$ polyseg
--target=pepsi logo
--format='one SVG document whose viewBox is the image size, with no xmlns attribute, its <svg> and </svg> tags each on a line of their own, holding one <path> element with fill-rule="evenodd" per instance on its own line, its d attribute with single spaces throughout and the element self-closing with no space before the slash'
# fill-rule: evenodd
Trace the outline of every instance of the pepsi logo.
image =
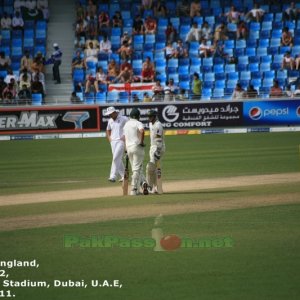
<svg viewBox="0 0 300 300">
<path fill-rule="evenodd" d="M 299 118 L 300 116 L 300 107 L 299 105 L 296 109 L 296 113 Z"/>
<path fill-rule="evenodd" d="M 262 110 L 258 107 L 254 107 L 250 109 L 249 112 L 249 117 L 253 120 L 259 120 L 262 116 Z"/>
</svg>

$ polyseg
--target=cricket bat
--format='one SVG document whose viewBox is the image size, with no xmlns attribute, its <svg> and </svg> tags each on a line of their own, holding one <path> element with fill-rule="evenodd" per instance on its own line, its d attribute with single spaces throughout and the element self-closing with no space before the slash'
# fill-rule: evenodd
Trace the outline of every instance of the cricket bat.
<svg viewBox="0 0 300 300">
<path fill-rule="evenodd" d="M 125 160 L 125 167 L 123 183 L 122 182 L 123 196 L 124 196 L 128 195 L 128 191 L 129 175 L 129 167 L 128 169 L 129 164 L 129 160 L 128 155 L 126 155 Z"/>
<path fill-rule="evenodd" d="M 160 165 L 160 161 L 159 159 L 156 163 L 156 168 L 157 168 L 156 172 L 157 178 L 157 190 L 158 194 L 163 194 L 162 183 L 162 174 Z"/>
</svg>

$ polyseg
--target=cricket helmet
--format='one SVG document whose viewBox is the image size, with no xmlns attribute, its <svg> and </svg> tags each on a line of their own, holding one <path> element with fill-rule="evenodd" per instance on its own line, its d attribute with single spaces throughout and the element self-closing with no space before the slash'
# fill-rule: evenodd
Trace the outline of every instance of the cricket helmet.
<svg viewBox="0 0 300 300">
<path fill-rule="evenodd" d="M 152 117 L 157 117 L 158 114 L 156 110 L 150 109 L 147 114 L 149 118 Z"/>
<path fill-rule="evenodd" d="M 135 108 L 133 108 L 130 113 L 130 118 L 139 120 L 140 117 L 140 113 L 139 109 Z"/>
</svg>

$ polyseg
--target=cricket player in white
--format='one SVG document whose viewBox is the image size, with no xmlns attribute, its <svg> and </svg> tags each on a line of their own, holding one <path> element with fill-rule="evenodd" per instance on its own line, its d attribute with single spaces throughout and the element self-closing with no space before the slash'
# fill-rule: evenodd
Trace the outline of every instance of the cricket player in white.
<svg viewBox="0 0 300 300">
<path fill-rule="evenodd" d="M 107 126 L 106 132 L 107 138 L 111 145 L 112 153 L 113 157 L 111 167 L 110 175 L 108 181 L 115 182 L 120 175 L 120 181 L 122 181 L 124 177 L 124 173 L 125 169 L 123 162 L 123 156 L 125 148 L 125 140 L 123 128 L 128 119 L 126 116 L 122 116 L 116 108 L 112 107 L 108 107 L 105 113 L 106 116 L 110 116 Z"/>
<path fill-rule="evenodd" d="M 148 194 L 148 188 L 147 184 L 144 179 L 143 170 L 143 162 L 145 154 L 144 146 L 144 135 L 145 133 L 143 124 L 139 121 L 140 117 L 140 112 L 137 108 L 133 108 L 131 112 L 129 121 L 125 124 L 124 129 L 125 140 L 127 153 L 128 155 L 132 170 L 132 180 L 131 184 L 132 188 L 130 194 L 131 195 L 139 195 L 140 183 L 142 182 L 143 193 Z"/>
<path fill-rule="evenodd" d="M 151 193 L 157 193 L 157 185 L 156 166 L 156 162 L 161 159 L 161 158 L 165 152 L 164 131 L 163 127 L 157 116 L 157 111 L 151 109 L 148 113 L 149 120 L 150 140 L 150 150 L 149 152 L 150 160 L 146 167 L 147 180 L 148 188 Z"/>
</svg>

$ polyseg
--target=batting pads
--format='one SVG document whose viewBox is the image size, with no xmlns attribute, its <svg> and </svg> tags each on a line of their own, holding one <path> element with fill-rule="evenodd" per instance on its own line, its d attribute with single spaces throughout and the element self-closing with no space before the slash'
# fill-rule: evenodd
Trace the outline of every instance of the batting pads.
<svg viewBox="0 0 300 300">
<path fill-rule="evenodd" d="M 149 162 L 146 167 L 147 181 L 149 186 L 152 188 L 157 185 L 157 184 L 156 167 L 154 163 L 150 162 Z"/>
</svg>

